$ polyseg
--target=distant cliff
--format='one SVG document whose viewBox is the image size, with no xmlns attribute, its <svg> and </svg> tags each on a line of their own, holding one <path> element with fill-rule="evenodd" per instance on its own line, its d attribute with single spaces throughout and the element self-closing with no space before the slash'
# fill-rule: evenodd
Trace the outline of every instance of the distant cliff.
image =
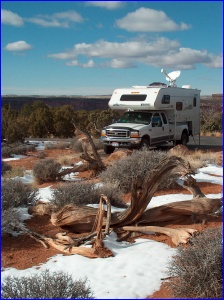
<svg viewBox="0 0 224 300">
<path fill-rule="evenodd" d="M 31 104 L 35 101 L 39 100 L 43 102 L 50 107 L 55 107 L 65 105 L 71 105 L 75 111 L 80 110 L 84 110 L 88 111 L 95 110 L 105 110 L 109 108 L 108 105 L 111 95 L 87 96 L 30 96 L 26 96 L 8 95 L 6 96 L 2 96 L 2 105 L 10 104 L 12 109 L 20 110 L 22 106 L 26 103 L 31 103 Z M 220 97 L 214 98 L 211 96 L 201 96 L 201 108 L 218 106 L 222 110 L 222 101 Z"/>
<path fill-rule="evenodd" d="M 75 111 L 78 110 L 88 110 L 86 111 L 95 110 L 99 110 L 97 109 L 103 110 L 108 109 L 108 104 L 110 97 L 111 96 L 90 96 L 86 97 L 82 96 L 24 96 L 9 95 L 5 96 L 2 96 L 2 105 L 10 104 L 11 108 L 16 110 L 20 110 L 22 106 L 26 103 L 28 103 L 32 104 L 33 102 L 38 100 L 43 102 L 50 107 L 55 107 L 65 105 L 71 105 Z"/>
</svg>

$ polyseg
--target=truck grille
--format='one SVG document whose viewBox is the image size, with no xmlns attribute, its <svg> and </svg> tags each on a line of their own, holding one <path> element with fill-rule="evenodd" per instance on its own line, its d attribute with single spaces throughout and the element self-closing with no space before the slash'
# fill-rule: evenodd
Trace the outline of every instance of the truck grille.
<svg viewBox="0 0 224 300">
<path fill-rule="evenodd" d="M 129 137 L 130 133 L 129 135 L 129 130 L 113 129 L 109 129 L 107 130 L 106 131 L 106 135 L 109 137 L 124 138 L 125 138 Z"/>
</svg>

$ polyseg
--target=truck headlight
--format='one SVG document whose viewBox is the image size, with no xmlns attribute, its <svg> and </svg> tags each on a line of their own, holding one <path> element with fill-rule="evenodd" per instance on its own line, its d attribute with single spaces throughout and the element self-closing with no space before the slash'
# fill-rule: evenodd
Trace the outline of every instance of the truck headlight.
<svg viewBox="0 0 224 300">
<path fill-rule="evenodd" d="M 106 136 L 106 130 L 104 128 L 101 132 L 101 136 Z"/>
<path fill-rule="evenodd" d="M 139 131 L 131 131 L 130 133 L 130 137 L 133 138 L 140 138 L 140 136 Z"/>
</svg>

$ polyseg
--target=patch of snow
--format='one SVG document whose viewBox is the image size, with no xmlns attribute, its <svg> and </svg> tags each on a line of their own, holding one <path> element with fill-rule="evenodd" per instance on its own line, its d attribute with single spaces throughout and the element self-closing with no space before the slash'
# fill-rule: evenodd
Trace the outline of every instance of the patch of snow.
<svg viewBox="0 0 224 300">
<path fill-rule="evenodd" d="M 3 160 L 1 161 L 6 161 L 4 162 L 10 161 L 19 160 L 25 158 L 27 158 L 27 156 L 23 155 L 17 155 L 13 154 L 12 157 L 8 158 L 1 159 Z"/>
</svg>

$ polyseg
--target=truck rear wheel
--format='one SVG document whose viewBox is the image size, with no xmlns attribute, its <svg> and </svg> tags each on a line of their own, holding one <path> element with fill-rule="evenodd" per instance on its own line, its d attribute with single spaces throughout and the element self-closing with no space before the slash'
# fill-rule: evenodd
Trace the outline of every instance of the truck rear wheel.
<svg viewBox="0 0 224 300">
<path fill-rule="evenodd" d="M 114 152 L 115 148 L 111 146 L 104 145 L 103 147 L 104 151 L 106 154 L 110 154 Z"/>
<path fill-rule="evenodd" d="M 189 137 L 186 131 L 183 131 L 181 136 L 181 140 L 177 140 L 176 143 L 176 145 L 181 144 L 185 146 L 186 146 L 189 140 Z"/>
</svg>

